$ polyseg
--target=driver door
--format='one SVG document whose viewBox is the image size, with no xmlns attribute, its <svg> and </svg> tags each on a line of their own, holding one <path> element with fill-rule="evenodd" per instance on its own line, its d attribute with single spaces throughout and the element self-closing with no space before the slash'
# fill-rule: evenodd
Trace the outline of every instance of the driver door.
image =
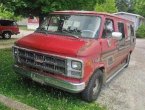
<svg viewBox="0 0 145 110">
<path fill-rule="evenodd" d="M 114 20 L 110 18 L 108 18 L 105 20 L 104 27 L 102 35 L 102 54 L 101 58 L 104 63 L 105 63 L 106 69 L 106 71 L 107 69 L 106 74 L 108 78 L 109 74 L 115 66 L 115 56 L 118 51 L 116 44 L 116 40 L 112 38 L 112 32 L 113 32 L 115 31 Z"/>
</svg>

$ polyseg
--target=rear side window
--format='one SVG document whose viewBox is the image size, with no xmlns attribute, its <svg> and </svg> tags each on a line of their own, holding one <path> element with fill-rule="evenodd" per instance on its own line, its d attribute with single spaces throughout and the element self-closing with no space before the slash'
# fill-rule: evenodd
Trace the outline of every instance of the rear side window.
<svg viewBox="0 0 145 110">
<path fill-rule="evenodd" d="M 128 36 L 134 36 L 134 27 L 132 25 L 128 24 Z"/>
<path fill-rule="evenodd" d="M 17 24 L 13 21 L 1 20 L 0 23 L 1 26 L 15 26 Z"/>
<path fill-rule="evenodd" d="M 125 32 L 124 27 L 124 23 L 118 23 L 118 31 L 122 33 L 122 38 L 125 38 Z"/>
<path fill-rule="evenodd" d="M 134 36 L 134 27 L 131 25 L 130 24 L 131 36 Z"/>
</svg>

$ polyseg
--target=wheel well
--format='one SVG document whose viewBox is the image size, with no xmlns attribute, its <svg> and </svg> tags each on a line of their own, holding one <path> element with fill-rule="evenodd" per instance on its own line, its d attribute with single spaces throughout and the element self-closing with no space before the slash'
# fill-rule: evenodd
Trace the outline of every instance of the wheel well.
<svg viewBox="0 0 145 110">
<path fill-rule="evenodd" d="M 104 67 L 99 67 L 101 68 L 96 68 L 94 72 L 95 73 L 98 69 L 102 71 L 102 76 L 104 80 L 105 73 L 104 75 L 105 69 Z M 92 73 L 91 77 L 93 75 Z"/>
<path fill-rule="evenodd" d="M 3 31 L 2 34 L 6 32 L 9 32 L 11 34 L 13 33 L 10 31 Z"/>
<path fill-rule="evenodd" d="M 103 81 L 104 83 L 104 78 L 105 76 L 104 71 L 105 73 L 105 68 L 103 67 L 99 67 L 101 68 L 96 68 L 90 76 L 87 81 L 87 85 L 93 75 L 98 69 L 102 71 L 102 75 Z"/>
<path fill-rule="evenodd" d="M 98 70 L 98 69 L 102 71 L 102 75 L 103 81 L 104 83 L 105 77 L 105 67 L 99 67 L 101 68 L 97 68 L 94 72 Z"/>
<path fill-rule="evenodd" d="M 105 68 L 104 67 L 99 67 L 101 68 L 97 68 L 100 69 L 104 74 Z"/>
</svg>

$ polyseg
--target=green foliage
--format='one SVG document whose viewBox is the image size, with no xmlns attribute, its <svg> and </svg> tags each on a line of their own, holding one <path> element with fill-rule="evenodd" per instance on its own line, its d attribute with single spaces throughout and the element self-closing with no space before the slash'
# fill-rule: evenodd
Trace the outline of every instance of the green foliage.
<svg viewBox="0 0 145 110">
<path fill-rule="evenodd" d="M 144 12 L 145 8 L 145 1 L 143 0 L 136 0 L 135 6 L 134 9 L 135 9 L 134 12 L 141 15 L 145 17 L 145 10 Z"/>
<path fill-rule="evenodd" d="M 121 11 L 126 12 L 127 12 L 129 8 L 128 3 L 126 0 L 116 0 L 116 5 L 119 12 Z"/>
<path fill-rule="evenodd" d="M 145 10 L 144 12 L 145 8 L 145 0 L 116 0 L 116 4 L 118 11 L 121 11 L 135 13 L 141 15 L 145 17 Z"/>
<path fill-rule="evenodd" d="M 28 16 L 31 14 L 32 15 L 38 16 L 44 14 L 46 14 L 52 11 L 57 10 L 93 10 L 106 12 L 113 13 L 117 11 L 117 10 L 120 11 L 130 12 L 139 14 L 143 16 L 145 16 L 145 4 L 144 0 L 1 0 L 1 4 L 3 4 L 6 8 L 8 12 L 4 12 L 7 13 L 6 15 L 2 15 L 1 11 L 1 16 L 7 17 L 7 15 L 9 16 L 14 15 L 22 15 L 27 17 Z"/>
<path fill-rule="evenodd" d="M 136 37 L 139 38 L 145 38 L 145 25 L 141 25 L 136 32 Z"/>
<path fill-rule="evenodd" d="M 106 0 L 105 2 L 101 4 L 97 3 L 95 7 L 95 9 L 97 12 L 101 11 L 99 12 L 104 12 L 113 13 L 117 12 L 117 9 L 115 5 L 115 0 Z"/>
<path fill-rule="evenodd" d="M 11 109 L 0 103 L 0 110 L 11 110 Z"/>
<path fill-rule="evenodd" d="M 0 4 L 0 19 L 7 19 L 20 20 L 21 18 L 21 16 L 16 16 L 15 17 L 14 12 L 8 11 L 7 8 L 4 7 L 3 4 Z"/>
<path fill-rule="evenodd" d="M 39 22 L 40 24 L 44 17 L 44 16 L 48 14 L 50 12 L 57 10 L 94 10 L 94 7 L 97 1 L 100 2 L 102 1 L 100 0 L 2 0 L 1 4 L 2 2 L 6 8 L 7 7 L 10 11 L 14 12 L 14 15 L 21 15 L 25 17 L 29 17 L 30 15 L 33 16 L 39 16 L 40 22 Z"/>
<path fill-rule="evenodd" d="M 22 15 L 27 16 L 29 16 L 29 14 L 37 16 L 44 14 L 46 14 L 52 11 L 57 10 L 94 10 L 94 5 L 95 5 L 97 1 L 100 2 L 101 0 L 7 0 L 7 2 L 6 2 L 3 0 L 2 1 L 2 3 L 7 7 L 9 7 L 9 11 L 10 10 L 14 11 L 14 14 Z"/>
<path fill-rule="evenodd" d="M 7 49 L 3 50 L 0 49 L 0 79 L 1 77 L 0 84 L 0 94 L 2 94 L 16 100 L 21 101 L 21 102 L 33 107 L 34 107 L 39 110 L 104 110 L 106 109 L 101 107 L 96 103 L 87 103 L 79 99 L 80 96 L 76 94 L 72 94 L 55 89 L 49 86 L 45 86 L 32 81 L 27 79 L 28 80 L 24 79 L 15 73 L 12 67 L 13 63 L 12 51 L 11 49 Z"/>
<path fill-rule="evenodd" d="M 15 13 L 12 13 L 6 10 L 6 8 L 4 8 L 4 7 L 1 3 L 0 8 L 0 15 L 1 19 L 5 19 L 10 18 L 10 19 L 13 18 L 14 14 Z"/>
</svg>

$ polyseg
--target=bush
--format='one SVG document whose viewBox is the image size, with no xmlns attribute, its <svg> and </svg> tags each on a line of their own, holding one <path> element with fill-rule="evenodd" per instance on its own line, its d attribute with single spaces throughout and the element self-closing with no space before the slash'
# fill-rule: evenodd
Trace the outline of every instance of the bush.
<svg viewBox="0 0 145 110">
<path fill-rule="evenodd" d="M 145 38 L 145 25 L 141 25 L 136 32 L 136 37 L 139 38 Z"/>
</svg>

